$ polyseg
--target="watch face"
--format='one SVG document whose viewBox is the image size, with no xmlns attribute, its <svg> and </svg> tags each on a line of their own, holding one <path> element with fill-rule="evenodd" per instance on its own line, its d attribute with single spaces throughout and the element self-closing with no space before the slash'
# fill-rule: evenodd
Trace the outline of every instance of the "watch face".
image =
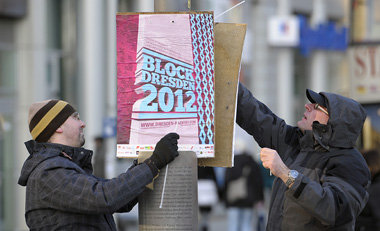
<svg viewBox="0 0 380 231">
<path fill-rule="evenodd" d="M 299 173 L 297 172 L 299 171 L 294 170 L 290 170 L 289 174 L 290 176 L 291 177 L 295 179 L 296 178 L 297 178 Z"/>
</svg>

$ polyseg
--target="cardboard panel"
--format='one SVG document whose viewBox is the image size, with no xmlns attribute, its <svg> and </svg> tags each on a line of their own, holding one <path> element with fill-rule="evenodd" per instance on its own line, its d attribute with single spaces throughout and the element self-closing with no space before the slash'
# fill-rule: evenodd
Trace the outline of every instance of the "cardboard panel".
<svg viewBox="0 0 380 231">
<path fill-rule="evenodd" d="M 242 51 L 243 47 L 246 30 L 246 24 L 216 23 L 214 27 L 215 41 L 214 47 L 215 49 L 215 157 L 213 158 L 198 159 L 198 164 L 201 166 L 224 167 L 233 167 L 233 149 L 234 129 L 236 110 L 237 92 L 238 80 L 240 68 Z"/>
</svg>

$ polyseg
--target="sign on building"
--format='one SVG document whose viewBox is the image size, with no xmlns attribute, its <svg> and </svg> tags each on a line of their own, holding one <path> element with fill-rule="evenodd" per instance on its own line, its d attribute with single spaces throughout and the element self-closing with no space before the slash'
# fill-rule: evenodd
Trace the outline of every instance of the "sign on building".
<svg viewBox="0 0 380 231">
<path fill-rule="evenodd" d="M 349 52 L 350 67 L 351 79 L 351 96 L 356 100 L 361 103 L 376 103 L 380 102 L 380 46 L 373 46 L 363 45 L 361 46 L 354 46 L 350 47 Z"/>
<path fill-rule="evenodd" d="M 299 19 L 295 16 L 272 16 L 268 22 L 268 41 L 269 45 L 275 46 L 294 47 L 299 46 Z"/>
</svg>

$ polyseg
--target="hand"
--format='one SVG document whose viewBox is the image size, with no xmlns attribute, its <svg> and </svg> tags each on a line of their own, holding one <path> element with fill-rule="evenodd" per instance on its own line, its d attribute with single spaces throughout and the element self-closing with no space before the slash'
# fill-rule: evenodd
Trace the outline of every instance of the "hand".
<svg viewBox="0 0 380 231">
<path fill-rule="evenodd" d="M 170 133 L 161 138 L 161 139 L 156 145 L 155 149 L 151 157 L 149 158 L 158 169 L 162 168 L 172 161 L 179 155 L 178 150 L 178 139 L 180 138 L 178 134 L 176 133 Z"/>
<path fill-rule="evenodd" d="M 287 181 L 289 169 L 283 162 L 276 150 L 268 148 L 262 148 L 260 152 L 260 158 L 265 168 L 270 169 L 271 173 L 276 176 L 280 178 L 285 182 Z"/>
</svg>

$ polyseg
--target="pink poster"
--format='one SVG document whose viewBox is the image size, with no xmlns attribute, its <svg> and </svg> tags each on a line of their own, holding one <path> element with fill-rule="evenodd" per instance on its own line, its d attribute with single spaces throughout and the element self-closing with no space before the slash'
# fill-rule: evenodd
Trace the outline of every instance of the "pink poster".
<svg viewBox="0 0 380 231">
<path fill-rule="evenodd" d="M 156 143 L 167 133 L 175 132 L 180 135 L 179 144 L 179 151 L 195 151 L 198 157 L 214 157 L 214 50 L 213 16 L 212 12 L 190 13 L 164 13 L 140 13 L 117 14 L 117 21 L 117 157 L 137 157 L 139 151 L 153 150 Z"/>
</svg>

